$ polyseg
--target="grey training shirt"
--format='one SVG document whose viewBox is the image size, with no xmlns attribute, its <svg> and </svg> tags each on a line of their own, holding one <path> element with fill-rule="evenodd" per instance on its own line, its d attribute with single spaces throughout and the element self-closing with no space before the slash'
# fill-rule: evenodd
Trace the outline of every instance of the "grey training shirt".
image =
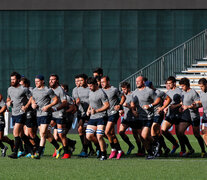
<svg viewBox="0 0 207 180">
<path fill-rule="evenodd" d="M 56 108 L 61 105 L 62 101 L 67 100 L 66 95 L 64 91 L 61 86 L 59 86 L 55 89 L 52 89 L 57 97 L 58 97 L 58 103 L 54 106 L 52 106 Z M 61 110 L 53 112 L 52 115 L 53 118 L 57 118 L 61 119 L 65 116 L 64 109 L 61 109 Z"/>
<path fill-rule="evenodd" d="M 138 116 L 138 120 L 152 120 L 153 118 L 154 112 L 154 108 L 149 108 L 148 110 L 144 109 L 143 108 L 144 105 L 148 105 L 153 103 L 155 98 L 156 98 L 155 92 L 151 89 L 147 87 L 146 87 L 142 90 L 136 89 L 133 93 L 133 103 L 134 101 L 136 108 L 137 106 Z"/>
<path fill-rule="evenodd" d="M 116 114 L 117 112 L 114 108 L 115 106 L 119 104 L 119 98 L 121 94 L 119 90 L 116 88 L 112 86 L 111 87 L 107 89 L 103 89 L 103 90 L 106 94 L 109 100 L 110 107 L 107 111 L 108 116 L 110 116 Z"/>
<path fill-rule="evenodd" d="M 79 107 L 79 112 L 80 110 L 81 114 L 82 117 L 85 116 L 89 105 L 89 97 L 90 89 L 88 87 L 84 88 L 85 87 L 79 87 L 77 90 L 78 98 L 80 99 L 80 103 L 78 107 Z"/>
<path fill-rule="evenodd" d="M 180 88 L 174 88 L 176 89 L 172 90 L 171 89 L 166 92 L 166 93 L 171 99 L 172 100 L 170 104 L 171 105 L 179 104 L 181 101 L 182 92 Z M 180 114 L 179 111 L 179 106 L 178 108 L 172 109 L 168 108 L 168 111 L 166 116 L 175 116 L 179 114 Z"/>
<path fill-rule="evenodd" d="M 127 121 L 134 121 L 135 120 L 133 115 L 131 109 L 130 109 L 127 107 L 123 106 L 124 114 L 124 115 L 123 119 Z M 125 103 L 129 105 L 132 104 L 130 103 L 134 101 L 133 100 L 132 93 L 125 95 L 126 98 Z"/>
<path fill-rule="evenodd" d="M 50 104 L 51 100 L 51 99 L 55 97 L 55 94 L 53 90 L 48 88 L 49 87 L 43 86 L 45 87 L 41 89 L 35 88 L 32 90 L 32 96 L 38 107 L 37 108 L 37 117 L 46 116 L 48 115 L 48 112 L 45 112 L 41 110 L 42 108 L 43 107 L 49 104 Z"/>
<path fill-rule="evenodd" d="M 154 116 L 159 116 L 161 115 L 157 112 L 159 107 L 162 107 L 164 101 L 166 97 L 166 96 L 165 92 L 161 91 L 157 89 L 155 91 L 156 98 L 153 100 L 157 100 L 155 99 L 160 98 L 161 100 L 159 104 L 155 106 L 154 107 Z"/>
<path fill-rule="evenodd" d="M 99 90 L 94 91 L 96 92 L 90 91 L 89 95 L 89 99 L 90 107 L 96 110 L 101 108 L 101 106 L 102 108 L 104 103 L 109 101 L 107 96 L 105 92 L 101 89 L 97 89 Z M 106 116 L 106 111 L 102 111 L 104 112 L 99 112 L 94 114 L 90 116 L 90 119 L 95 119 L 102 118 Z"/>
<path fill-rule="evenodd" d="M 182 101 L 183 105 L 189 106 L 196 101 L 200 101 L 200 98 L 198 94 L 194 89 L 190 89 L 188 92 L 184 91 L 182 93 Z M 181 118 L 184 120 L 192 120 L 192 121 L 196 119 L 199 119 L 200 117 L 198 110 L 199 109 L 186 109 L 186 110 L 182 112 Z"/>
<path fill-rule="evenodd" d="M 207 122 L 207 92 L 205 92 L 201 91 L 199 95 L 200 95 L 200 100 L 202 104 L 203 108 L 203 117 L 202 122 L 205 123 Z"/>
<path fill-rule="evenodd" d="M 26 105 L 28 101 L 28 99 L 31 95 L 29 89 L 25 87 L 21 86 L 15 87 L 12 86 L 8 88 L 7 97 L 11 99 L 12 103 L 12 114 L 13 116 L 17 116 L 23 114 L 25 113 L 21 110 L 22 106 Z"/>
</svg>

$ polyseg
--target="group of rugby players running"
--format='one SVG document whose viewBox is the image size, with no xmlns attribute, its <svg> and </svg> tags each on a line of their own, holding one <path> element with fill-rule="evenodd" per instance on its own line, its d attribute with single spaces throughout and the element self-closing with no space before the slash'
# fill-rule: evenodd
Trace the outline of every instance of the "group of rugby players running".
<svg viewBox="0 0 207 180">
<path fill-rule="evenodd" d="M 115 132 L 115 126 L 121 115 L 121 123 L 119 129 L 119 135 L 129 146 L 126 155 L 129 155 L 135 147 L 130 141 L 125 132 L 130 126 L 138 148 L 137 156 L 145 156 L 145 151 L 147 151 L 147 159 L 153 159 L 162 155 L 167 156 L 174 153 L 180 146 L 181 150 L 179 156 L 184 157 L 191 156 L 194 152 L 194 150 L 185 134 L 187 128 L 192 125 L 194 135 L 198 142 L 201 149 L 201 157 L 206 157 L 205 145 L 207 145 L 207 81 L 204 77 L 198 82 L 201 89 L 200 96 L 194 89 L 190 88 L 190 83 L 188 78 L 182 78 L 179 82 L 181 89 L 176 87 L 176 81 L 175 77 L 171 76 L 166 80 L 166 93 L 154 88 L 152 82 L 141 76 L 136 78 L 137 89 L 132 92 L 128 82 L 121 83 L 121 92 L 115 87 L 110 85 L 110 80 L 108 76 L 103 76 L 103 71 L 100 67 L 93 71 L 93 77 L 88 78 L 86 74 L 80 74 L 75 77 L 75 82 L 76 86 L 73 90 L 71 98 L 68 93 L 68 86 L 64 84 L 59 84 L 59 77 L 55 74 L 50 75 L 49 80 L 49 88 L 45 85 L 44 76 L 38 74 L 35 78 L 35 88 L 30 88 L 30 81 L 16 72 L 11 73 L 11 85 L 8 89 L 6 104 L 3 100 L 2 94 L 0 97 L 0 146 L 3 158 L 6 156 L 7 147 L 1 142 L 5 142 L 9 144 L 13 153 L 7 157 L 16 159 L 22 156 L 31 157 L 39 160 L 43 154 L 46 141 L 47 140 L 56 148 L 53 157 L 59 158 L 63 149 L 64 151 L 62 159 L 70 158 L 75 148 L 76 141 L 72 140 L 66 136 L 70 129 L 75 115 L 78 117 L 78 131 L 82 145 L 82 150 L 78 157 L 86 157 L 96 155 L 101 160 L 107 160 L 107 145 L 105 138 L 109 141 L 111 148 L 109 159 L 115 158 L 120 159 L 124 154 Z M 13 130 L 14 140 L 9 139 L 4 133 L 5 122 L 4 117 L 4 111 L 11 110 L 12 114 Z M 198 109 L 203 106 L 203 122 L 202 127 L 203 139 L 200 134 L 200 115 Z M 179 143 L 168 130 L 175 124 L 175 130 Z M 164 137 L 170 141 L 173 145 L 172 151 L 168 148 L 164 140 Z M 36 135 L 39 128 L 40 138 Z M 95 146 L 96 150 L 93 149 L 92 142 Z M 58 142 L 62 143 L 59 146 Z"/>
</svg>

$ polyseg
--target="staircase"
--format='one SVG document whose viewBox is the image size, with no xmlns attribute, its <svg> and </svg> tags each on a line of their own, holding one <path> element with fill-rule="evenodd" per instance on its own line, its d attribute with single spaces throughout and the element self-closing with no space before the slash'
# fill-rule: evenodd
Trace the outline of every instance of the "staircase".
<svg viewBox="0 0 207 180">
<path fill-rule="evenodd" d="M 134 90 L 136 89 L 136 84 L 135 82 L 137 77 L 141 75 L 148 78 L 148 80 L 152 81 L 154 86 L 159 89 L 166 91 L 165 87 L 165 83 L 166 79 L 170 76 L 175 76 L 177 80 L 179 80 L 182 78 L 185 77 L 189 78 L 191 83 L 191 87 L 198 91 L 200 91 L 198 84 L 198 80 L 201 78 L 206 77 L 207 73 L 207 57 L 207 42 L 207 29 L 206 29 L 180 45 L 158 58 L 154 61 L 148 65 L 138 71 L 127 78 L 120 82 L 120 84 L 125 81 L 129 82 L 131 85 L 131 89 Z M 179 86 L 179 81 L 178 81 L 177 86 Z"/>
</svg>

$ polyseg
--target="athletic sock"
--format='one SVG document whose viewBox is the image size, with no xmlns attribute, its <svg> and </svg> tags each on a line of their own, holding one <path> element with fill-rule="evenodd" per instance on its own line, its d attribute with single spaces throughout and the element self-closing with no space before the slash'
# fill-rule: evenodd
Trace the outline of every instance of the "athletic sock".
<svg viewBox="0 0 207 180">
<path fill-rule="evenodd" d="M 84 145 L 84 135 L 80 135 L 80 139 L 81 141 L 83 149 L 84 147 L 83 148 Z"/>
<path fill-rule="evenodd" d="M 45 146 L 39 146 L 38 152 L 40 156 L 42 154 L 44 147 Z"/>
<path fill-rule="evenodd" d="M 189 150 L 192 150 L 193 149 L 189 141 L 189 140 L 185 134 L 183 137 L 183 140 L 186 146 L 187 146 Z"/>
<path fill-rule="evenodd" d="M 73 146 L 75 142 L 76 141 L 69 139 L 71 138 L 67 138 L 67 141 L 69 146 Z"/>
<path fill-rule="evenodd" d="M 17 153 L 21 143 L 21 139 L 18 135 L 16 138 L 15 136 L 15 142 L 14 153 L 18 154 Z M 23 147 L 22 146 L 22 148 L 23 148 Z"/>
<path fill-rule="evenodd" d="M 35 143 L 36 148 L 39 148 L 40 140 L 40 138 L 36 135 L 34 139 L 33 139 Z"/>
<path fill-rule="evenodd" d="M 177 141 L 176 140 L 172 135 L 171 133 L 167 131 L 168 132 L 163 131 L 163 135 L 174 145 L 177 145 Z"/>
<path fill-rule="evenodd" d="M 159 141 L 162 149 L 162 146 L 165 150 L 166 149 L 168 148 L 164 140 L 164 138 L 161 134 L 159 137 Z"/>
<path fill-rule="evenodd" d="M 88 142 L 88 148 L 91 150 L 89 151 L 94 151 L 91 141 Z"/>
<path fill-rule="evenodd" d="M 59 147 L 59 145 L 55 139 L 53 139 L 51 143 L 57 150 Z"/>
<path fill-rule="evenodd" d="M 201 148 L 201 151 L 204 152 L 205 152 L 205 149 L 204 142 L 201 136 L 200 135 L 197 137 L 196 138 Z"/>
<path fill-rule="evenodd" d="M 127 143 L 129 147 L 133 146 L 133 145 L 130 141 L 128 136 L 125 134 L 120 134 L 121 138 Z"/>
<path fill-rule="evenodd" d="M 24 135 L 23 135 L 22 139 L 26 148 L 26 150 L 25 148 L 26 153 L 31 153 L 33 145 L 32 147 L 32 145 L 30 141 L 29 140 L 28 136 Z"/>
<path fill-rule="evenodd" d="M 112 141 L 112 143 L 110 143 L 111 149 L 116 149 L 115 145 Z"/>
<path fill-rule="evenodd" d="M 99 143 L 94 143 L 94 144 L 96 147 L 96 151 L 99 150 L 100 150 L 100 146 Z"/>
<path fill-rule="evenodd" d="M 64 151 L 64 154 L 68 154 L 69 152 L 68 151 L 68 147 L 66 146 L 63 147 Z"/>
<path fill-rule="evenodd" d="M 0 148 L 3 149 L 4 149 L 5 146 L 4 145 L 0 139 Z"/>
<path fill-rule="evenodd" d="M 119 142 L 118 142 L 114 144 L 115 149 L 118 151 L 122 150 L 121 149 Z"/>
</svg>

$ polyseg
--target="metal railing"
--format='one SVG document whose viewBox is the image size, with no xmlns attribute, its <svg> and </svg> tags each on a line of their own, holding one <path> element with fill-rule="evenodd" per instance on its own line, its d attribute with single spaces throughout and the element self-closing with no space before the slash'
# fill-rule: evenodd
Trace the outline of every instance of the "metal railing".
<svg viewBox="0 0 207 180">
<path fill-rule="evenodd" d="M 148 80 L 152 81 L 154 86 L 158 87 L 166 82 L 164 81 L 170 76 L 185 70 L 189 67 L 194 63 L 196 62 L 196 59 L 200 59 L 204 57 L 206 57 L 207 53 L 207 29 L 206 29 L 190 39 L 173 49 L 161 56 L 151 63 L 141 69 L 127 78 L 120 82 L 120 84 L 125 81 L 129 82 L 131 84 L 131 88 L 132 90 L 136 89 L 136 78 L 141 75 L 148 78 Z"/>
</svg>

